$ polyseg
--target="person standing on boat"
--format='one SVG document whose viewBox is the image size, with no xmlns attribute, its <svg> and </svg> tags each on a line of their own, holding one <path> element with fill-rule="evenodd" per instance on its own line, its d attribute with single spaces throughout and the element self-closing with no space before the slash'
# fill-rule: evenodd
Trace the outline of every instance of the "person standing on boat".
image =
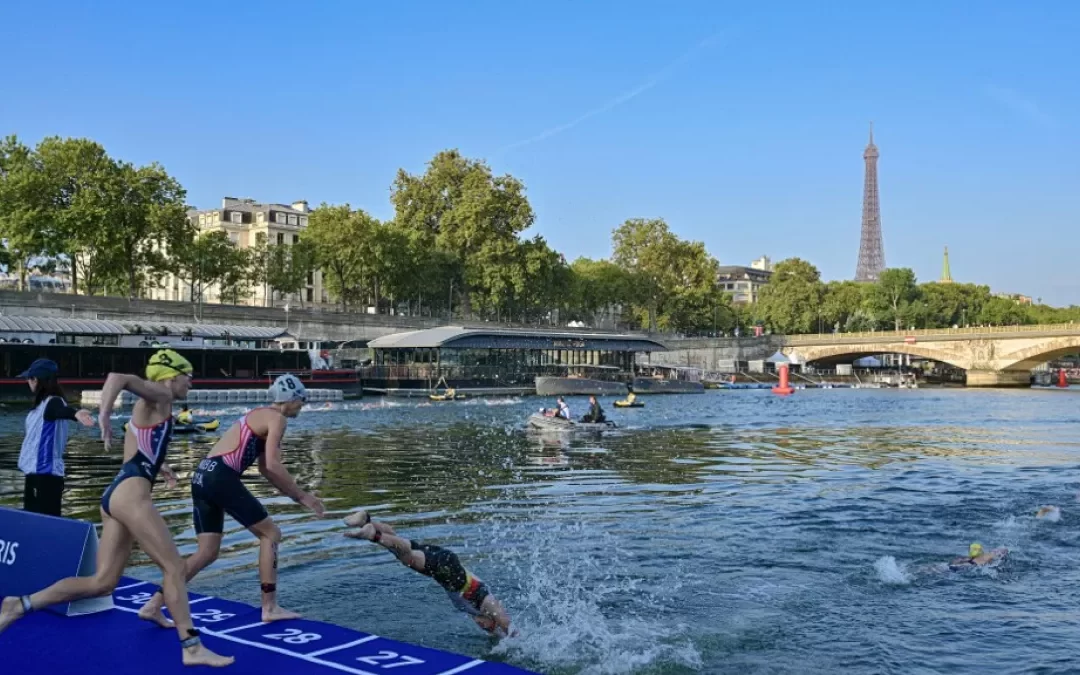
<svg viewBox="0 0 1080 675">
<path fill-rule="evenodd" d="M 84 409 L 77 410 L 67 404 L 65 395 L 58 382 L 58 365 L 49 359 L 37 359 L 18 377 L 27 379 L 29 387 L 34 396 L 34 407 L 26 417 L 25 434 L 18 462 L 19 469 L 25 474 L 24 511 L 61 517 L 62 494 L 64 487 L 65 467 L 63 457 L 69 435 L 69 421 L 76 421 L 86 427 L 92 427 L 94 423 L 91 413 Z"/>
<path fill-rule="evenodd" d="M 278 605 L 276 592 L 278 547 L 283 535 L 264 507 L 243 484 L 240 476 L 257 460 L 260 473 L 284 494 L 323 517 L 325 508 L 321 500 L 300 488 L 282 463 L 281 441 L 290 419 L 297 416 L 306 402 L 306 389 L 294 375 L 286 374 L 279 377 L 270 388 L 273 405 L 254 409 L 229 429 L 199 464 L 191 480 L 194 525 L 197 536 L 197 551 L 185 560 L 185 578 L 189 581 L 218 557 L 223 536 L 225 512 L 256 536 L 260 543 L 259 567 L 262 595 L 262 620 L 266 622 L 296 618 L 298 614 L 285 610 Z M 161 623 L 165 620 L 161 608 L 166 600 L 158 591 L 139 611 L 140 618 Z"/>
<path fill-rule="evenodd" d="M 146 379 L 134 375 L 109 373 L 103 388 L 99 419 L 102 440 L 108 452 L 112 440 L 111 417 L 114 401 L 122 391 L 129 391 L 139 397 L 133 406 L 130 426 L 124 437 L 124 461 L 117 476 L 104 492 L 101 501 L 102 529 L 94 576 L 67 578 L 31 595 L 4 598 L 0 606 L 0 634 L 21 617 L 35 610 L 80 599 L 106 595 L 114 590 L 128 561 L 134 542 L 163 570 L 162 586 L 178 632 L 184 665 L 228 666 L 235 659 L 216 654 L 205 647 L 192 623 L 184 574 L 184 564 L 168 527 L 152 502 L 151 491 L 159 473 L 167 473 L 171 485 L 176 479 L 164 466 L 173 426 L 172 407 L 174 400 L 185 398 L 191 386 L 192 364 L 173 350 L 160 350 L 152 356 L 146 370 Z"/>
</svg>

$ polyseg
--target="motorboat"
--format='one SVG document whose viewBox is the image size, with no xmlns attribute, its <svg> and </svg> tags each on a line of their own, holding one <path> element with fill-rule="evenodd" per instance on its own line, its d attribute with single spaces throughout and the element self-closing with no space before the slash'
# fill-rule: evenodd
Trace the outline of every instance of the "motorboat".
<svg viewBox="0 0 1080 675">
<path fill-rule="evenodd" d="M 544 430 L 567 431 L 602 431 L 616 428 L 615 422 L 607 421 L 600 423 L 595 423 L 577 422 L 560 417 L 553 417 L 547 416 L 541 413 L 533 413 L 528 420 L 528 425 L 533 428 Z"/>
</svg>

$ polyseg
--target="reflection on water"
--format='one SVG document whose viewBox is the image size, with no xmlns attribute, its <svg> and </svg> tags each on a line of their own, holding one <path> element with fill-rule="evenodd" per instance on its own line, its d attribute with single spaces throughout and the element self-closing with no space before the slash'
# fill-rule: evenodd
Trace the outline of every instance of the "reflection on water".
<svg viewBox="0 0 1080 675">
<path fill-rule="evenodd" d="M 317 618 L 398 638 L 553 673 L 812 672 L 973 672 L 989 668 L 1011 672 L 1073 660 L 1080 546 L 1071 524 L 1079 508 L 1073 476 L 1080 449 L 1073 392 L 823 390 L 782 398 L 752 391 L 648 398 L 646 409 L 608 409 L 620 429 L 600 435 L 525 431 L 524 421 L 537 399 L 479 399 L 448 404 L 372 399 L 304 412 L 287 435 L 286 463 L 300 483 L 322 495 L 334 517 L 322 521 L 278 494 L 253 471 L 246 482 L 283 527 L 281 590 L 283 604 Z M 450 546 L 505 601 L 523 635 L 496 646 L 452 608 L 434 582 L 406 570 L 381 548 L 341 537 L 340 515 L 366 507 L 410 537 Z M 96 521 L 99 496 L 120 465 L 119 451 L 105 453 L 92 434 L 79 431 L 69 450 L 66 514 Z M 222 558 L 193 582 L 193 590 L 257 602 L 256 540 L 228 520 Z M 18 505 L 23 479 L 16 469 L 23 417 L 12 413 L 0 416 L 0 504 Z M 942 571 L 940 563 L 963 552 L 971 541 L 1013 549 L 998 569 L 970 576 Z M 186 554 L 195 548 L 187 490 L 157 488 L 157 502 Z M 217 436 L 177 438 L 170 461 L 186 479 Z M 236 407 L 196 411 L 232 423 L 246 410 Z M 157 571 L 137 552 L 132 573 L 154 579 Z M 1060 520 L 1034 518 L 1039 506 L 1060 505 Z"/>
</svg>

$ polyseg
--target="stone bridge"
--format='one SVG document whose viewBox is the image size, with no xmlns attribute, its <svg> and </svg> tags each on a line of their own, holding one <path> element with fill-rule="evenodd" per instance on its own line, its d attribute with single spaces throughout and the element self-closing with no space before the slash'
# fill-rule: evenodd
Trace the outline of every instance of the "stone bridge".
<svg viewBox="0 0 1080 675">
<path fill-rule="evenodd" d="M 723 360 L 745 361 L 769 358 L 778 351 L 800 363 L 849 363 L 865 356 L 895 353 L 934 360 L 966 370 L 968 386 L 1028 386 L 1031 370 L 1041 364 L 1064 355 L 1080 352 L 1080 324 L 1048 325 L 984 327 L 836 334 L 802 335 L 730 339 L 663 339 L 671 351 L 650 356 L 651 363 L 693 366 L 709 370 L 718 370 L 718 363 Z"/>
<path fill-rule="evenodd" d="M 1030 382 L 1030 373 L 1033 368 L 1055 358 L 1080 351 L 1080 324 L 980 327 L 957 329 L 933 329 L 891 332 L 786 336 L 781 352 L 800 362 L 848 362 L 864 356 L 889 353 L 905 354 L 941 362 L 966 370 L 968 386 L 1027 386 Z"/>
</svg>

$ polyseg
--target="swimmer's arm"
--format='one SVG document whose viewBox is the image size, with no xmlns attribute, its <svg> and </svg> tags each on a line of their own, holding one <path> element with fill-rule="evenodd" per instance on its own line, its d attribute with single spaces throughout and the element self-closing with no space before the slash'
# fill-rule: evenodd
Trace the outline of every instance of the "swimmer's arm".
<svg viewBox="0 0 1080 675">
<path fill-rule="evenodd" d="M 260 473 L 280 491 L 294 501 L 306 505 L 313 497 L 299 486 L 281 461 L 281 441 L 285 428 L 285 422 L 283 417 L 275 415 L 271 420 L 268 428 L 265 451 L 258 459 Z"/>
<path fill-rule="evenodd" d="M 111 412 L 116 397 L 124 390 L 129 391 L 150 403 L 171 403 L 173 399 L 172 393 L 165 385 L 147 381 L 135 375 L 116 373 L 109 373 L 102 391 L 102 409 Z"/>
</svg>

